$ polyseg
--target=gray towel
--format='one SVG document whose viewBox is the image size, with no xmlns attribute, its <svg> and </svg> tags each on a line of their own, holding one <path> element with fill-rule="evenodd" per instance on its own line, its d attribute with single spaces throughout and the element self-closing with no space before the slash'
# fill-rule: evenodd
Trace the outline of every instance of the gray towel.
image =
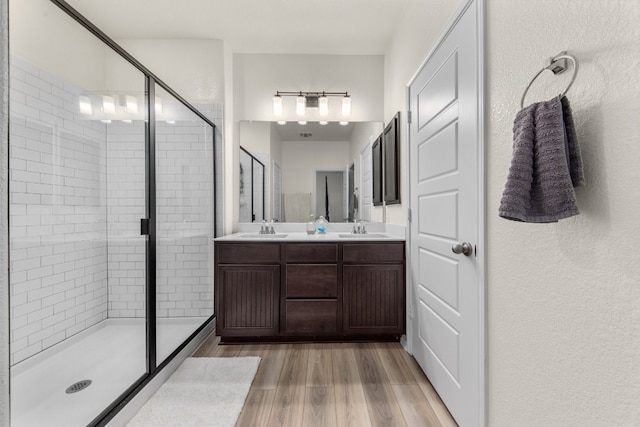
<svg viewBox="0 0 640 427">
<path fill-rule="evenodd" d="M 514 133 L 513 156 L 499 211 L 500 216 L 511 220 L 540 223 L 551 222 L 579 214 L 575 199 L 574 187 L 584 184 L 582 162 L 570 106 L 567 98 L 558 96 L 548 101 L 533 104 L 521 110 L 516 116 L 513 129 Z"/>
</svg>

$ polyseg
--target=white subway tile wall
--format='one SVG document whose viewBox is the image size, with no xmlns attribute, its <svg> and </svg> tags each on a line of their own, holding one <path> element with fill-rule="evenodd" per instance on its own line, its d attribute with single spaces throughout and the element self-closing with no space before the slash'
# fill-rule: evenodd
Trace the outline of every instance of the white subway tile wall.
<svg viewBox="0 0 640 427">
<path fill-rule="evenodd" d="M 107 318 L 107 186 L 105 125 L 96 121 L 82 120 L 78 112 L 77 99 L 81 89 L 13 57 L 10 72 L 10 244 L 11 364 L 16 363 L 77 333 Z"/>
<path fill-rule="evenodd" d="M 82 89 L 12 56 L 10 90 L 10 152 L 11 364 L 17 363 L 109 317 L 144 317 L 145 238 L 140 236 L 140 222 L 145 210 L 145 181 L 144 122 L 127 123 L 115 121 L 108 125 L 79 114 L 78 98 Z M 213 156 L 210 145 L 205 149 L 203 126 L 163 124 L 158 128 L 157 177 L 158 235 L 157 270 L 158 316 L 210 316 L 213 312 L 212 238 L 213 234 Z M 217 204 L 222 207 L 222 105 L 197 105 L 216 125 Z M 222 230 L 222 209 L 217 209 L 218 230 Z"/>
</svg>

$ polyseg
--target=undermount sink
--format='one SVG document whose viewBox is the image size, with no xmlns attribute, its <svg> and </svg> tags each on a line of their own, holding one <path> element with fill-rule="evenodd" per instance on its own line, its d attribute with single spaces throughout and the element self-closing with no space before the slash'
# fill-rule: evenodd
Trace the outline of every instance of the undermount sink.
<svg viewBox="0 0 640 427">
<path fill-rule="evenodd" d="M 240 237 L 243 238 L 254 238 L 262 239 L 279 238 L 283 238 L 287 237 L 287 234 L 262 234 L 256 233 L 254 234 L 245 234 Z"/>
<path fill-rule="evenodd" d="M 340 237 L 343 238 L 367 239 L 388 238 L 388 236 L 384 234 L 374 233 L 358 234 L 351 233 L 347 234 L 339 234 Z"/>
</svg>

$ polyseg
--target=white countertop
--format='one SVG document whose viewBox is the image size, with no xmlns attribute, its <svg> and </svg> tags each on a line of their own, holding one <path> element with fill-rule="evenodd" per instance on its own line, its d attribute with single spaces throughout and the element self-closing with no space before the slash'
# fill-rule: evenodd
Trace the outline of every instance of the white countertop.
<svg viewBox="0 0 640 427">
<path fill-rule="evenodd" d="M 260 234 L 256 232 L 242 232 L 220 237 L 213 239 L 217 242 L 250 242 L 254 241 L 267 242 L 271 241 L 276 242 L 314 242 L 318 243 L 323 242 L 390 242 L 405 241 L 404 236 L 399 236 L 386 232 L 372 231 L 365 234 L 352 234 L 348 231 L 342 232 L 329 232 L 322 234 L 317 234 L 310 235 L 305 232 L 277 232 L 273 235 L 267 234 Z"/>
</svg>

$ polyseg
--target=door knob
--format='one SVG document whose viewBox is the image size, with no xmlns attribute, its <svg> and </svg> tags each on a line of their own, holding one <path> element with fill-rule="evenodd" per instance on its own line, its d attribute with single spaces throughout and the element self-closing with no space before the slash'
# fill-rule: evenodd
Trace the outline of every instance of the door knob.
<svg viewBox="0 0 640 427">
<path fill-rule="evenodd" d="M 473 247 L 470 243 L 466 242 L 461 242 L 463 243 L 456 243 L 452 245 L 452 251 L 456 254 L 463 254 L 466 256 L 470 256 L 473 252 Z"/>
</svg>

